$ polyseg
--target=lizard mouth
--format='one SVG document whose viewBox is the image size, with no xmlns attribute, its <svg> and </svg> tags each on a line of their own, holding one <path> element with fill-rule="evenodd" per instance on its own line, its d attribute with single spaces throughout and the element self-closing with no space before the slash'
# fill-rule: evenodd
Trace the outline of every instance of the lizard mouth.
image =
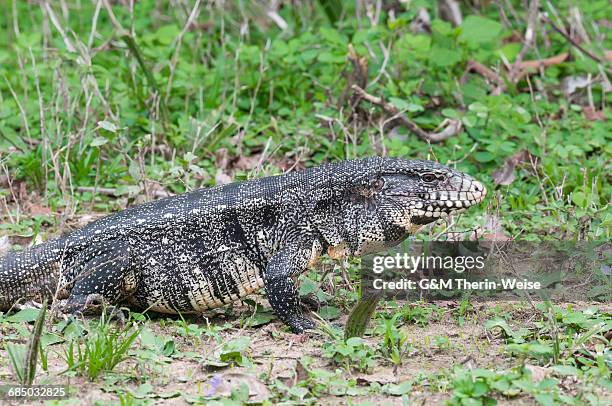
<svg viewBox="0 0 612 406">
<path fill-rule="evenodd" d="M 413 216 L 430 219 L 431 222 L 437 218 L 443 218 L 462 211 L 483 201 L 487 192 L 485 186 L 480 182 L 473 180 L 468 187 L 461 191 L 453 190 L 442 190 L 425 192 L 403 193 L 397 193 L 395 196 L 411 199 L 405 203 L 408 203 Z"/>
</svg>

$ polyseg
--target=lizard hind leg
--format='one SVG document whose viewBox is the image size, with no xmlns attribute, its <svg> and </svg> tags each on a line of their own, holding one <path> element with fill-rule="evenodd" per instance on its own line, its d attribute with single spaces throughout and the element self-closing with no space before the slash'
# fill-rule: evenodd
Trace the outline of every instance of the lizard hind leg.
<svg viewBox="0 0 612 406">
<path fill-rule="evenodd" d="M 123 314 L 115 306 L 135 292 L 137 284 L 137 278 L 135 270 L 130 261 L 129 248 L 127 242 L 119 240 L 111 240 L 97 243 L 80 253 L 77 259 L 77 268 L 66 306 L 65 311 L 74 314 L 99 314 L 104 308 L 112 317 L 116 317 L 121 323 Z"/>
</svg>

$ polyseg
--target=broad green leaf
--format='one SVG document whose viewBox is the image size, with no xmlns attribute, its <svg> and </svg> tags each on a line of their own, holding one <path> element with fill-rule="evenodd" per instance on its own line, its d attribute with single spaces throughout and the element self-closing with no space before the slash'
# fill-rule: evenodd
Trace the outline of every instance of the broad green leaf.
<svg viewBox="0 0 612 406">
<path fill-rule="evenodd" d="M 152 385 L 148 383 L 144 383 L 139 386 L 134 390 L 130 390 L 131 395 L 135 398 L 138 399 L 142 399 L 146 397 L 153 391 L 153 387 Z"/>
<path fill-rule="evenodd" d="M 104 137 L 98 136 L 100 137 L 95 137 L 90 144 L 91 147 L 96 147 L 101 146 L 107 143 L 108 141 L 108 139 Z"/>
<path fill-rule="evenodd" d="M 485 323 L 485 327 L 487 330 L 491 330 L 495 328 L 500 328 L 504 333 L 506 337 L 512 337 L 514 334 L 514 332 L 505 320 L 501 318 L 495 318 L 493 319 L 487 320 Z"/>
<path fill-rule="evenodd" d="M 159 42 L 164 45 L 168 45 L 172 43 L 177 36 L 178 36 L 180 32 L 179 28 L 175 25 L 166 25 L 157 30 L 156 35 Z"/>
<path fill-rule="evenodd" d="M 303 277 L 300 281 L 299 292 L 299 296 L 306 296 L 313 293 L 317 290 L 318 286 L 316 282 L 313 280 L 307 277 Z"/>
<path fill-rule="evenodd" d="M 334 45 L 347 46 L 348 42 L 347 38 L 338 31 L 338 30 L 325 27 L 320 28 L 320 34 L 321 34 L 326 43 Z"/>
<path fill-rule="evenodd" d="M 389 98 L 390 103 L 394 105 L 397 109 L 401 111 L 414 112 L 421 112 L 425 110 L 422 106 L 414 103 L 412 103 L 402 99 L 394 97 L 390 97 L 392 98 Z"/>
<path fill-rule="evenodd" d="M 553 395 L 546 393 L 536 394 L 535 397 L 536 401 L 540 404 L 546 406 L 552 406 L 556 404 L 554 400 L 554 399 Z"/>
<path fill-rule="evenodd" d="M 586 207 L 586 206 L 588 202 L 587 197 L 585 193 L 581 191 L 577 191 L 577 192 L 572 193 L 572 202 L 578 206 L 581 207 Z"/>
<path fill-rule="evenodd" d="M 411 393 L 413 385 L 411 381 L 406 381 L 399 384 L 389 384 L 385 386 L 384 391 L 389 394 L 395 396 L 399 396 Z"/>
<path fill-rule="evenodd" d="M 499 22 L 479 16 L 469 15 L 463 22 L 461 25 L 461 30 L 460 39 L 466 42 L 471 46 L 478 46 L 484 43 L 489 43 L 497 41 L 500 37 L 503 27 Z"/>
<path fill-rule="evenodd" d="M 250 344 L 250 338 L 246 336 L 242 336 L 231 340 L 223 345 L 220 355 L 220 361 L 225 362 L 235 361 L 236 362 L 241 362 L 242 358 L 242 353 L 249 348 Z"/>
<path fill-rule="evenodd" d="M 577 368 L 573 366 L 567 365 L 555 365 L 550 368 L 559 375 L 568 376 L 577 376 L 579 375 L 581 371 Z"/>
<path fill-rule="evenodd" d="M 254 327 L 266 324 L 275 319 L 277 317 L 270 311 L 258 310 L 253 316 L 249 318 L 248 323 L 248 327 Z"/>
<path fill-rule="evenodd" d="M 492 161 L 496 158 L 495 155 L 489 152 L 485 151 L 481 151 L 474 154 L 474 158 L 479 162 L 488 162 Z"/>
<path fill-rule="evenodd" d="M 453 119 L 460 119 L 461 117 L 461 112 L 460 114 L 457 110 L 450 108 L 445 108 L 444 110 L 443 108 L 441 112 L 444 117 L 445 117 Z"/>
<path fill-rule="evenodd" d="M 40 309 L 28 308 L 21 310 L 13 315 L 6 317 L 6 321 L 15 323 L 28 322 L 32 322 L 36 320 L 40 312 Z"/>
<path fill-rule="evenodd" d="M 110 132 L 115 133 L 118 129 L 118 128 L 115 124 L 108 121 L 103 120 L 98 122 L 98 127 L 106 130 Z"/>
<path fill-rule="evenodd" d="M 461 52 L 456 49 L 451 49 L 439 47 L 435 47 L 431 50 L 429 62 L 433 65 L 442 68 L 447 67 L 451 67 L 455 65 L 461 61 Z"/>
<path fill-rule="evenodd" d="M 319 315 L 323 318 L 327 320 L 332 320 L 338 318 L 340 314 L 340 312 L 338 308 L 334 306 L 323 306 L 319 311 Z"/>
<path fill-rule="evenodd" d="M 520 51 L 521 47 L 522 47 L 520 43 L 512 42 L 514 43 L 509 43 L 500 48 L 498 52 L 502 55 L 511 63 L 513 62 Z"/>
</svg>

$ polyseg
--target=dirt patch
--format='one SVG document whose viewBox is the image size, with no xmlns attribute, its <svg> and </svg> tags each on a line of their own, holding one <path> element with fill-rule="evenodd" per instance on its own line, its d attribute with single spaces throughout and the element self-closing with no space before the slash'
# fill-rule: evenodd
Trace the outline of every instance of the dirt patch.
<svg viewBox="0 0 612 406">
<path fill-rule="evenodd" d="M 451 392 L 437 378 L 448 374 L 456 364 L 471 369 L 479 368 L 497 370 L 510 369 L 520 362 L 505 352 L 504 340 L 485 330 L 485 322 L 493 313 L 511 312 L 513 325 L 527 324 L 534 314 L 527 304 L 490 302 L 476 305 L 459 324 L 450 304 L 442 304 L 441 317 L 424 324 L 405 324 L 400 327 L 407 340 L 409 350 L 403 353 L 400 366 L 381 358 L 377 359 L 376 365 L 369 374 L 345 369 L 323 356 L 322 346 L 332 339 L 324 333 L 291 334 L 277 321 L 253 328 L 239 328 L 251 313 L 247 306 L 234 306 L 233 317 L 201 319 L 154 318 L 145 324 L 150 336 L 170 344 L 172 350 L 152 349 L 143 336 L 137 339 L 126 359 L 113 370 L 91 381 L 67 370 L 65 344 L 60 342 L 46 347 L 47 371 L 38 368 L 36 383 L 70 386 L 71 396 L 79 404 L 110 403 L 120 398 L 149 399 L 166 404 L 185 404 L 204 400 L 206 396 L 236 396 L 236 388 L 246 388 L 250 402 L 259 403 L 266 399 L 278 399 L 279 387 L 293 388 L 299 380 L 312 379 L 302 363 L 305 357 L 309 358 L 308 371 L 323 370 L 357 382 L 353 392 L 334 394 L 333 387 L 318 397 L 319 404 L 354 404 L 367 401 L 376 404 L 402 404 L 402 397 L 385 394 L 380 388 L 397 385 L 420 378 L 405 395 L 415 404 L 438 404 L 451 396 Z M 25 342 L 30 326 L 26 324 L 0 323 L 0 383 L 14 382 L 5 343 Z M 243 354 L 245 361 L 240 365 L 220 367 L 212 361 L 223 344 L 247 336 L 250 344 Z M 364 341 L 372 348 L 378 348 L 383 340 L 380 332 L 370 330 Z M 588 309 L 590 303 L 571 303 L 574 309 Z M 578 383 L 566 380 L 567 391 L 575 391 Z M 511 403 L 525 403 L 525 399 L 517 397 Z M 343 324 L 346 320 L 345 314 L 336 323 Z"/>
</svg>

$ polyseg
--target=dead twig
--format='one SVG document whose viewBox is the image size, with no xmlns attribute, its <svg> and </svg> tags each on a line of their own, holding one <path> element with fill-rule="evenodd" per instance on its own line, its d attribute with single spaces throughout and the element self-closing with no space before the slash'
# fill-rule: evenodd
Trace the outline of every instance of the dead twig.
<svg viewBox="0 0 612 406">
<path fill-rule="evenodd" d="M 472 71 L 477 73 L 484 77 L 487 81 L 494 83 L 497 87 L 491 92 L 494 94 L 500 94 L 504 91 L 506 86 L 504 81 L 496 72 L 482 64 L 474 60 L 469 60 L 467 64 L 465 72 L 459 82 L 464 84 L 467 79 L 467 74 Z"/>
<path fill-rule="evenodd" d="M 347 74 L 347 85 L 338 99 L 337 106 L 339 108 L 346 102 L 349 91 L 352 85 L 355 84 L 362 88 L 366 88 L 368 81 L 368 61 L 366 57 L 360 57 L 356 52 L 352 44 L 348 44 L 348 53 L 347 57 L 353 68 L 352 71 Z M 351 96 L 350 105 L 354 108 L 358 102 L 358 96 L 354 95 Z"/>
<path fill-rule="evenodd" d="M 170 66 L 170 75 L 167 82 L 166 91 L 166 95 L 163 102 L 167 105 L 171 92 L 173 86 L 173 82 L 176 69 L 176 66 L 178 63 L 180 52 L 183 42 L 183 38 L 199 15 L 200 9 L 200 0 L 196 0 L 196 2 L 191 12 L 188 17 L 186 22 L 183 28 L 177 37 L 174 42 L 174 52 L 171 59 Z"/>
<path fill-rule="evenodd" d="M 520 70 L 519 66 L 527 52 L 535 45 L 536 35 L 536 25 L 538 21 L 539 5 L 539 0 L 531 0 L 529 7 L 527 26 L 524 37 L 524 43 L 519 53 L 516 58 L 515 62 L 510 69 L 509 76 L 510 82 L 515 83 Z"/>
<path fill-rule="evenodd" d="M 108 0 L 102 0 L 107 11 L 109 17 L 118 37 L 122 39 L 144 74 L 148 85 L 153 91 L 154 100 L 157 100 L 161 109 L 162 117 L 162 126 L 166 131 L 169 119 L 169 112 L 161 91 L 152 71 L 145 62 L 142 52 L 136 42 L 134 35 L 123 27 L 114 14 Z M 177 39 L 180 42 L 176 44 L 177 52 L 180 52 L 180 45 L 183 36 L 195 18 L 199 9 L 199 0 L 193 9 L 183 30 Z"/>
<path fill-rule="evenodd" d="M 443 0 L 438 2 L 438 9 L 440 14 L 444 20 L 448 21 L 455 27 L 461 25 L 463 18 L 460 6 L 457 0 Z"/>
<path fill-rule="evenodd" d="M 553 29 L 561 35 L 567 40 L 576 48 L 587 56 L 592 59 L 598 63 L 602 64 L 606 62 L 606 61 L 583 47 L 563 29 L 558 26 L 551 21 L 547 16 L 542 16 L 542 20 L 546 23 L 550 25 Z"/>
<path fill-rule="evenodd" d="M 348 49 L 349 51 L 348 56 L 351 63 L 353 67 L 354 80 L 356 81 L 357 85 L 363 88 L 367 86 L 368 78 L 368 62 L 367 58 L 358 56 L 352 44 L 349 44 Z"/>
<path fill-rule="evenodd" d="M 438 143 L 447 139 L 460 133 L 462 129 L 462 125 L 460 121 L 456 120 L 445 120 L 442 124 L 446 126 L 442 131 L 434 133 L 430 133 L 422 129 L 415 123 L 407 117 L 404 113 L 400 111 L 393 105 L 384 101 L 382 98 L 374 96 L 368 93 L 364 89 L 354 84 L 351 88 L 358 94 L 360 98 L 380 107 L 393 117 L 388 120 L 389 121 L 396 119 L 400 121 L 403 125 L 420 138 L 431 143 Z"/>
</svg>

